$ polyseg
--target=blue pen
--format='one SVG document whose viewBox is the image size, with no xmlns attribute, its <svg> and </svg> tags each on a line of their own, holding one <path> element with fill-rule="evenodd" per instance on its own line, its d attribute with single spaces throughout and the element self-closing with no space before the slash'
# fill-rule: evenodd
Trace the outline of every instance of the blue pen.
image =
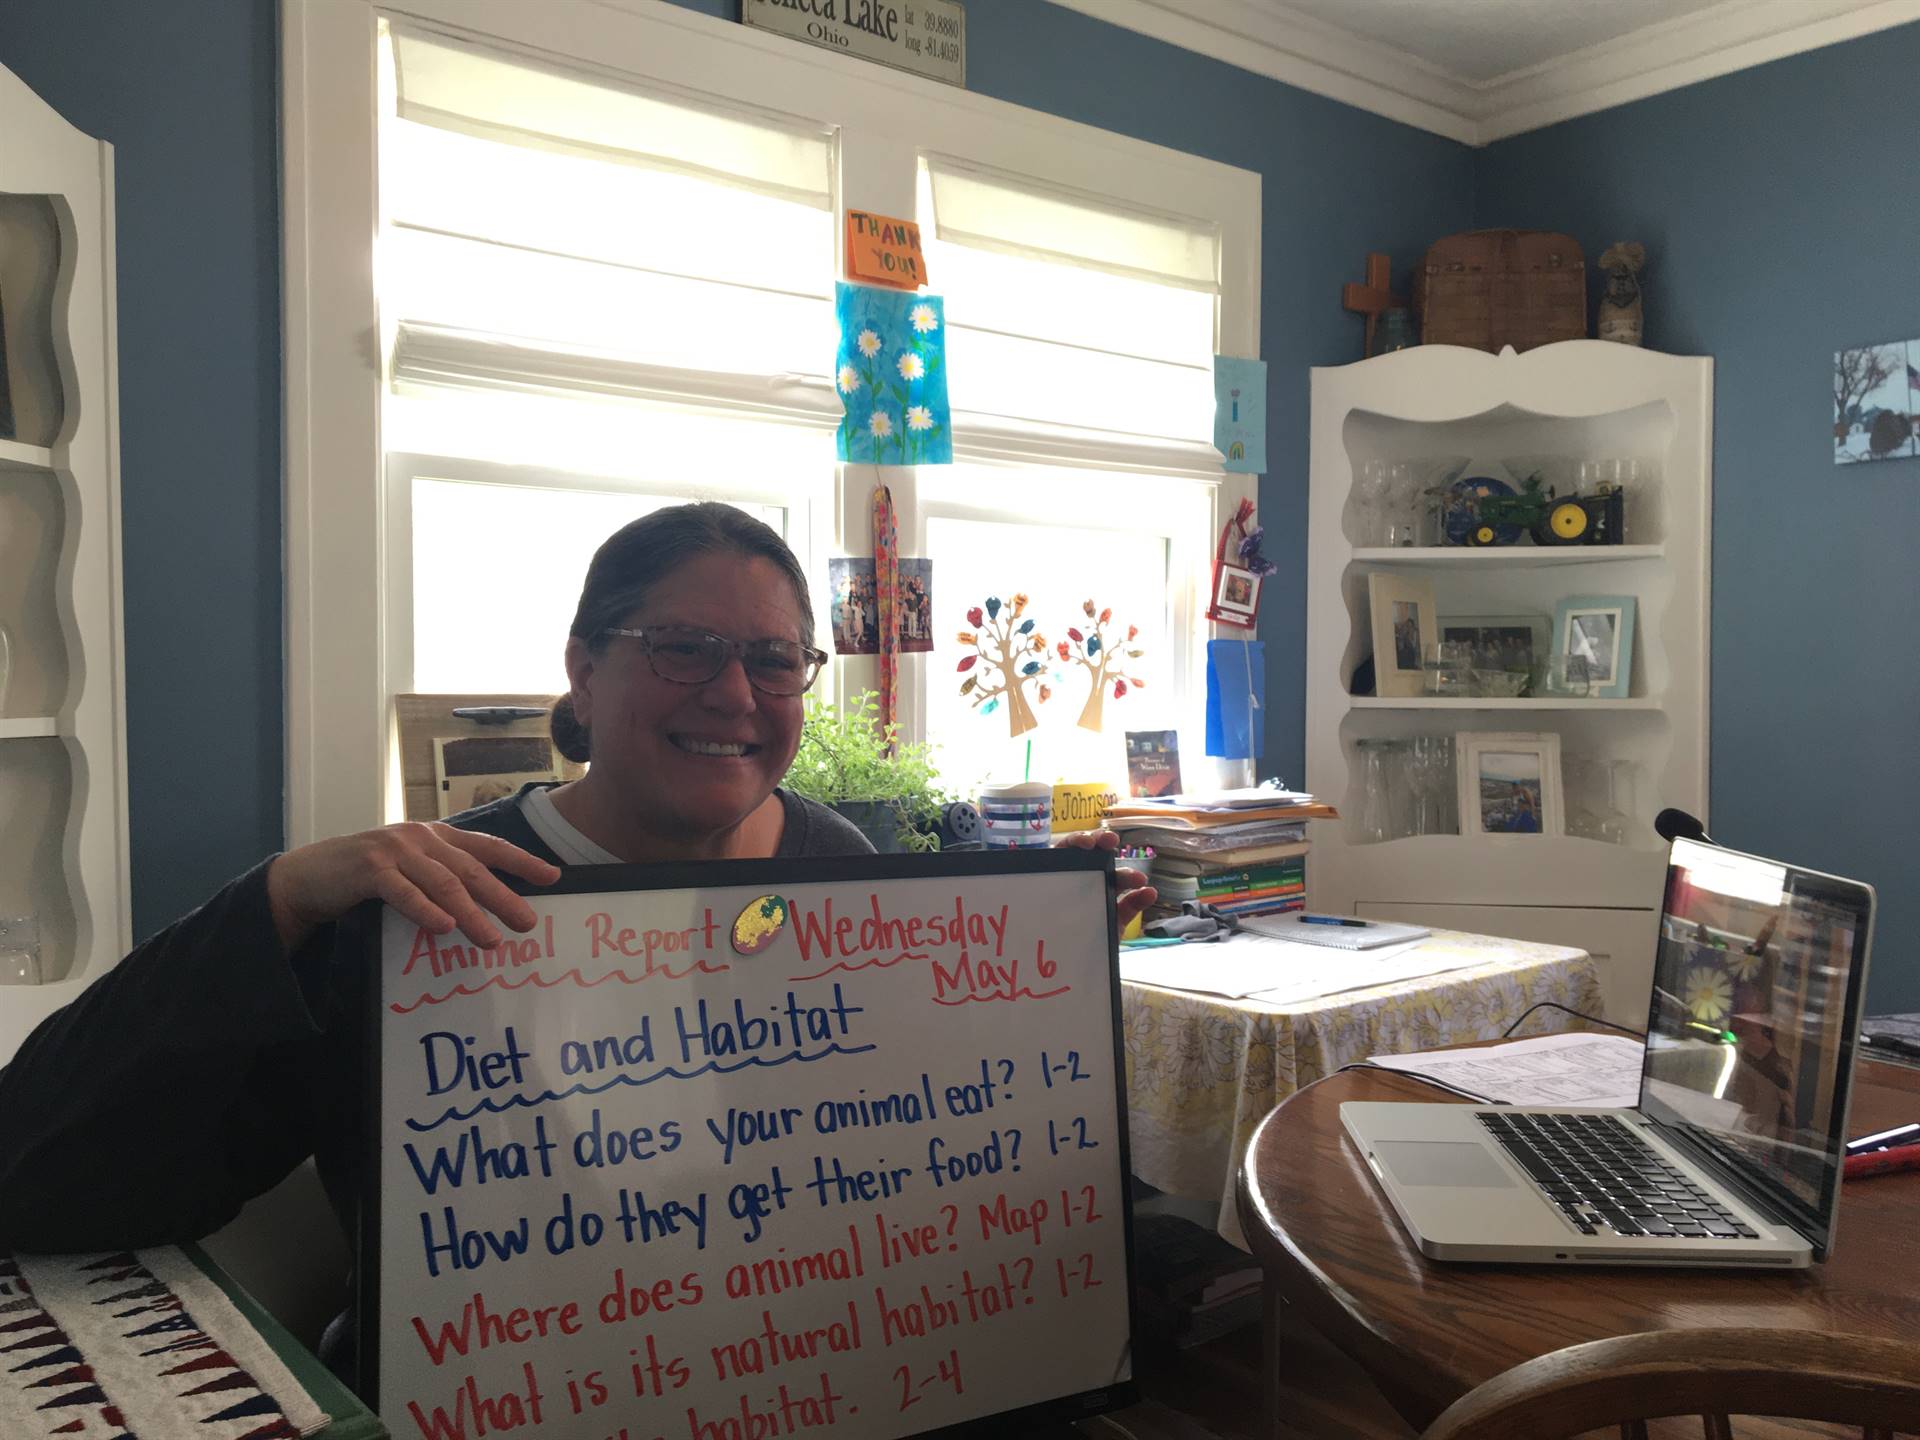
<svg viewBox="0 0 1920 1440">
<path fill-rule="evenodd" d="M 1360 928 L 1366 928 L 1370 923 L 1364 920 L 1342 917 L 1301 914 L 1299 918 L 1301 923 L 1342 926 Z"/>
</svg>

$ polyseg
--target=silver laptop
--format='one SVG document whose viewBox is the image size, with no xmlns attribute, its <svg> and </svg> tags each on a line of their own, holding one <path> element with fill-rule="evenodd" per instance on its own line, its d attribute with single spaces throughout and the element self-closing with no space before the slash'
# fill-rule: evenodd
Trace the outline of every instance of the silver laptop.
<svg viewBox="0 0 1920 1440">
<path fill-rule="evenodd" d="M 1423 1255 L 1449 1261 L 1794 1268 L 1824 1259 L 1833 1242 L 1850 1086 L 1868 964 L 1875 892 L 1864 884 L 1682 839 L 1672 846 L 1655 965 L 1639 1104 L 1634 1109 L 1531 1109 L 1437 1104 L 1352 1102 L 1341 1105 L 1342 1122 Z"/>
</svg>

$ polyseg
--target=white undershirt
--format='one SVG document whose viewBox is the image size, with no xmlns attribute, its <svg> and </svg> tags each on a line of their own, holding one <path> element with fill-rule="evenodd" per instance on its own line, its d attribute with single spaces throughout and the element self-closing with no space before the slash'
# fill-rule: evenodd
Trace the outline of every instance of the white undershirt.
<svg viewBox="0 0 1920 1440">
<path fill-rule="evenodd" d="M 535 788 L 526 792 L 521 799 L 520 808 L 531 827 L 565 865 L 624 863 L 621 858 L 599 845 L 581 832 L 559 812 L 553 801 L 551 788 Z"/>
</svg>

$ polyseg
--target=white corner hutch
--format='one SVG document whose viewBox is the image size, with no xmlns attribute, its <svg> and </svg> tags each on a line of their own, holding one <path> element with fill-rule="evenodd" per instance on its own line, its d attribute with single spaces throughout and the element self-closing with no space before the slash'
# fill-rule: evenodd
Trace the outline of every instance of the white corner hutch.
<svg viewBox="0 0 1920 1440">
<path fill-rule="evenodd" d="M 0 916 L 32 915 L 38 921 L 41 983 L 0 985 L 0 1065 L 32 1027 L 119 959 L 131 945 L 127 851 L 114 287 L 112 148 L 70 126 L 11 72 L 0 70 L 0 288 L 15 434 L 0 440 L 0 622 L 11 636 L 12 674 L 0 704 Z"/>
<path fill-rule="evenodd" d="M 1676 805 L 1706 820 L 1712 362 L 1585 339 L 1495 355 L 1460 347 L 1424 346 L 1312 373 L 1306 766 L 1308 788 L 1339 806 L 1344 820 L 1315 831 L 1312 892 L 1316 909 L 1582 946 L 1598 959 L 1610 1019 L 1643 1022 L 1666 850 L 1651 825 L 1659 808 Z M 1561 598 L 1632 594 L 1639 608 L 1627 698 L 1379 698 L 1350 694 L 1352 674 L 1372 653 L 1367 576 L 1378 570 L 1431 580 L 1439 616 L 1552 615 Z M 1357 741 L 1473 731 L 1544 731 L 1558 734 L 1564 760 L 1630 763 L 1632 780 L 1625 844 L 1557 835 L 1426 834 L 1358 844 L 1362 800 Z M 1466 474 L 1519 480 L 1501 461 L 1519 457 L 1632 458 L 1647 477 L 1628 499 L 1624 545 L 1536 546 L 1385 548 L 1365 547 L 1354 478 L 1367 460 L 1418 461 L 1470 456 Z M 1604 806 L 1606 797 L 1574 789 L 1566 805 Z"/>
</svg>

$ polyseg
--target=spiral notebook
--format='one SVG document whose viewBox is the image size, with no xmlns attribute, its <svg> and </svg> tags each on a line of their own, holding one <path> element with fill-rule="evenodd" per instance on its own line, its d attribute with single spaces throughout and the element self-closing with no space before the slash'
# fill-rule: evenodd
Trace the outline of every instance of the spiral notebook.
<svg viewBox="0 0 1920 1440">
<path fill-rule="evenodd" d="M 1254 933 L 1301 943 L 1347 950 L 1367 950 L 1424 938 L 1431 933 L 1426 928 L 1410 924 L 1355 919 L 1351 917 L 1310 917 L 1306 912 L 1294 911 L 1281 914 L 1246 917 L 1240 921 L 1241 928 Z"/>
</svg>

